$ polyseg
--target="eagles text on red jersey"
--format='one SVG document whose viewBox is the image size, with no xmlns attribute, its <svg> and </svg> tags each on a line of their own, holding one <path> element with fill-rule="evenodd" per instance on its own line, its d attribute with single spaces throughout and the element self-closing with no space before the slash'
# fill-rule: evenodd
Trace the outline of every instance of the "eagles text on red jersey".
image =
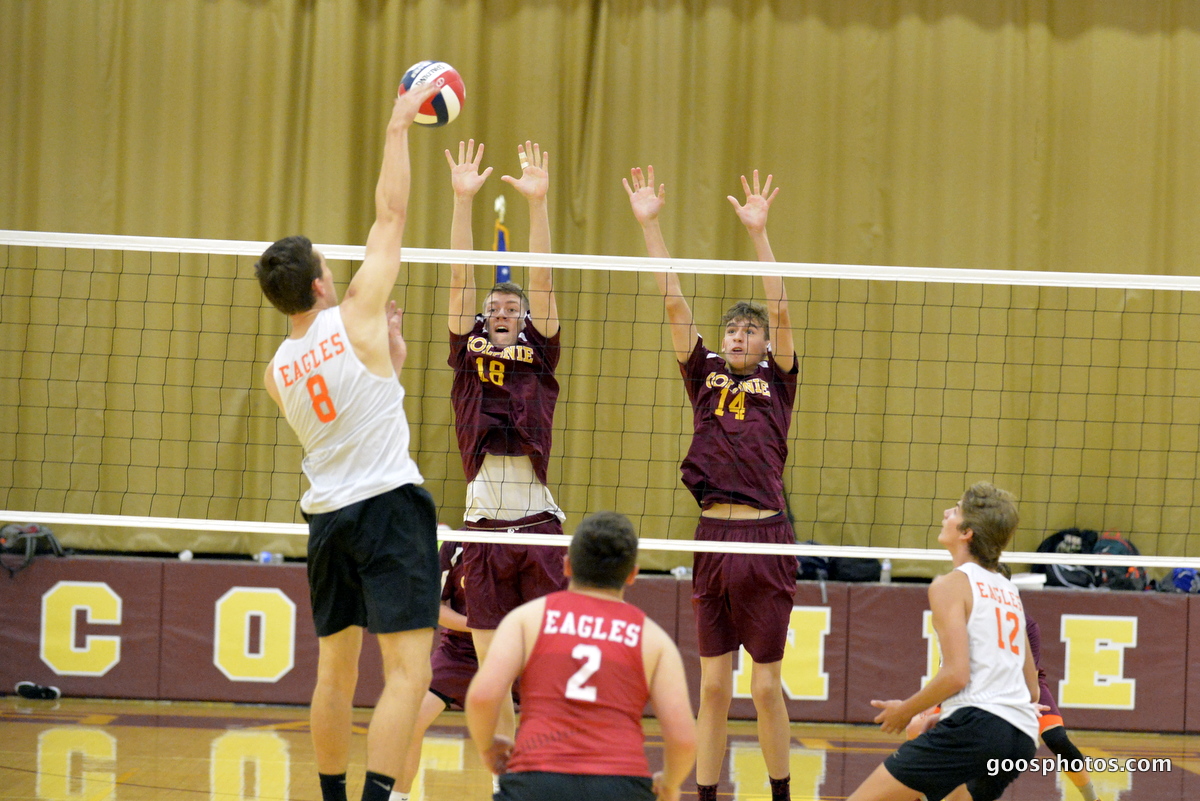
<svg viewBox="0 0 1200 801">
<path fill-rule="evenodd" d="M 312 372 L 323 363 L 345 352 L 346 347 L 339 333 L 335 333 L 320 342 L 316 346 L 290 365 L 279 365 L 279 371 L 284 381 L 284 386 L 290 386 Z"/>
<path fill-rule="evenodd" d="M 543 632 L 550 635 L 557 634 L 566 634 L 601 641 L 605 640 L 616 643 L 621 643 L 635 648 L 640 642 L 641 626 L 622 620 L 607 620 L 603 617 L 580 614 L 577 619 L 570 610 L 563 616 L 561 610 L 546 610 Z"/>
</svg>

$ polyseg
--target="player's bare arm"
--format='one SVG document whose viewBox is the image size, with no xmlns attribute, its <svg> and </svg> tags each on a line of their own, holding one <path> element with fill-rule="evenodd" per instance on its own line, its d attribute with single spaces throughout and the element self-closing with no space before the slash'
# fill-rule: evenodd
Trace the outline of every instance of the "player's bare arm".
<svg viewBox="0 0 1200 801">
<path fill-rule="evenodd" d="M 463 633 L 469 633 L 470 630 L 466 622 L 466 616 L 456 611 L 448 604 L 442 603 L 439 609 L 438 625 L 444 628 Z"/>
<path fill-rule="evenodd" d="M 480 172 L 480 165 L 485 146 L 481 141 L 476 149 L 474 139 L 459 142 L 457 161 L 447 149 L 445 155 L 450 166 L 454 203 L 452 217 L 451 248 L 458 250 L 473 250 L 472 212 L 474 198 L 492 171 L 491 166 Z M 462 264 L 451 264 L 449 311 L 449 327 L 452 333 L 462 335 L 469 333 L 474 325 L 477 301 L 473 267 Z"/>
<path fill-rule="evenodd" d="M 1030 692 L 1031 702 L 1036 704 L 1040 697 L 1040 687 L 1038 676 L 1037 666 L 1033 658 L 1033 654 L 1027 633 L 1026 632 L 1025 643 L 1025 661 L 1023 667 L 1024 676 L 1026 685 Z"/>
<path fill-rule="evenodd" d="M 529 205 L 530 221 L 529 253 L 551 253 L 551 237 L 548 217 L 549 155 L 538 143 L 527 141 L 518 147 L 518 158 L 522 170 L 520 178 L 504 175 L 501 180 L 511 185 L 526 198 Z M 547 267 L 530 267 L 528 295 L 532 319 L 538 330 L 549 338 L 559 331 L 558 311 L 552 285 L 552 269 Z"/>
<path fill-rule="evenodd" d="M 745 195 L 745 202 L 741 203 L 733 195 L 727 197 L 752 240 L 758 261 L 774 263 L 775 259 L 766 230 L 770 207 L 779 191 L 778 186 L 772 190 L 773 175 L 768 175 L 764 184 L 760 187 L 759 173 L 756 169 L 752 174 L 752 185 L 743 174 L 741 181 Z M 772 348 L 776 361 L 785 369 L 789 369 L 794 365 L 795 350 L 785 286 L 782 276 L 764 276 L 763 281 L 767 304 Z"/>
<path fill-rule="evenodd" d="M 919 691 L 905 700 L 871 701 L 872 705 L 881 710 L 875 719 L 886 733 L 903 733 L 913 716 L 948 699 L 967 685 L 970 675 L 968 621 L 972 601 L 969 579 L 960 571 L 953 572 L 939 577 L 930 585 L 929 596 L 933 622 L 942 649 L 943 663 L 937 674 Z"/>
<path fill-rule="evenodd" d="M 274 361 L 273 358 L 266 368 L 264 379 L 264 384 L 268 394 L 279 408 L 281 412 L 284 412 L 280 393 L 274 377 Z"/>
<path fill-rule="evenodd" d="M 648 255 L 653 258 L 670 258 L 659 224 L 659 215 L 665 204 L 665 184 L 660 184 L 656 193 L 654 169 L 649 165 L 644 176 L 640 167 L 631 168 L 631 179 L 622 179 L 635 218 L 642 227 Z M 685 362 L 694 347 L 698 335 L 689 306 L 682 293 L 678 276 L 675 272 L 655 273 L 656 282 L 663 296 L 668 321 L 671 327 L 672 345 L 678 361 Z"/>
<path fill-rule="evenodd" d="M 660 725 L 664 742 L 664 769 L 654 775 L 654 791 L 662 801 L 674 801 L 679 798 L 681 784 L 691 772 L 695 762 L 696 744 L 695 722 L 692 711 L 683 664 L 677 648 L 664 631 L 648 617 L 644 623 L 643 658 L 646 669 L 651 702 Z"/>
<path fill-rule="evenodd" d="M 400 96 L 395 100 L 385 139 L 383 161 L 375 192 L 376 217 L 367 239 L 364 260 L 348 286 L 341 307 L 342 318 L 354 351 L 370 372 L 387 377 L 393 373 L 388 344 L 388 327 L 384 306 L 396 283 L 401 263 L 401 244 L 406 218 L 411 174 L 408 147 L 408 133 L 419 107 L 437 89 L 433 84 Z"/>
<path fill-rule="evenodd" d="M 394 300 L 389 300 L 386 311 L 388 330 L 389 357 L 394 371 L 398 379 L 407 357 L 407 345 L 402 333 L 403 309 L 399 308 Z"/>
<path fill-rule="evenodd" d="M 470 685 L 464 705 L 469 733 L 483 761 L 497 775 L 504 772 L 513 743 L 505 737 L 496 735 L 502 700 L 511 693 L 511 686 L 524 667 L 535 641 L 545 605 L 544 599 L 539 598 L 520 607 L 507 615 L 496 630 L 491 646 Z"/>
</svg>

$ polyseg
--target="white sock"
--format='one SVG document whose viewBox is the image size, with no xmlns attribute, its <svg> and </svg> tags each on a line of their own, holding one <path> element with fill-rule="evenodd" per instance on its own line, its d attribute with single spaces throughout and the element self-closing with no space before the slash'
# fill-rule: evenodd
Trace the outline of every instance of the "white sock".
<svg viewBox="0 0 1200 801">
<path fill-rule="evenodd" d="M 406 792 L 401 792 L 397 790 L 393 790 L 389 797 L 389 801 L 410 801 L 410 795 Z"/>
<path fill-rule="evenodd" d="M 498 793 L 500 789 L 499 782 L 499 776 L 493 774 L 492 781 L 493 793 Z"/>
</svg>

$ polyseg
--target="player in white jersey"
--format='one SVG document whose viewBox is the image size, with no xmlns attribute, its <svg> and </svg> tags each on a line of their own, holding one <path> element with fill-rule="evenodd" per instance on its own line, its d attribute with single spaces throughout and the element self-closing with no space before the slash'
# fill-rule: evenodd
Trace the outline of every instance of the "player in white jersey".
<svg viewBox="0 0 1200 801">
<path fill-rule="evenodd" d="M 929 589 L 930 607 L 942 654 L 941 668 L 925 687 L 905 700 L 871 701 L 881 711 L 875 719 L 885 732 L 902 734 L 913 716 L 939 704 L 943 712 L 936 726 L 904 744 L 865 780 L 847 801 L 913 801 L 919 794 L 932 801 L 951 796 L 979 801 L 998 799 L 1018 771 L 988 771 L 990 760 L 1029 760 L 1036 752 L 1038 721 L 1033 699 L 1038 697 L 1037 673 L 1025 628 L 1025 619 L 1018 591 L 998 570 L 1000 555 L 1011 539 L 1019 519 L 1012 494 L 982 481 L 970 487 L 955 506 L 945 511 L 938 541 L 951 553 L 954 570 L 934 580 Z"/>
<path fill-rule="evenodd" d="M 400 312 L 388 299 L 398 277 L 410 182 L 408 132 L 418 108 L 435 90 L 433 85 L 402 95 L 393 103 L 375 195 L 376 217 L 367 239 L 364 259 L 340 303 L 326 260 L 304 236 L 275 241 L 255 266 L 264 295 L 289 318 L 291 332 L 266 370 L 265 384 L 304 446 L 303 469 L 312 486 L 300 502 L 309 527 L 308 574 L 315 627 L 319 644 L 317 678 L 311 705 L 311 729 L 323 801 L 346 801 L 352 706 L 364 628 L 377 635 L 384 667 L 384 687 L 369 725 L 363 801 L 388 801 L 412 735 L 416 714 L 430 678 L 429 654 L 439 606 L 440 584 L 436 539 L 436 508 L 408 451 L 409 434 L 398 376 L 406 355 Z"/>
</svg>

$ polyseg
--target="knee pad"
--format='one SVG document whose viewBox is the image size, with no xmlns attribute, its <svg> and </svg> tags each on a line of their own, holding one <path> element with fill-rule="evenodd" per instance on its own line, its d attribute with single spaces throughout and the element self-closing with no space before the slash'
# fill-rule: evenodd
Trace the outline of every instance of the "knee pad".
<svg viewBox="0 0 1200 801">
<path fill-rule="evenodd" d="M 1043 732 L 1041 738 L 1048 748 L 1057 755 L 1062 757 L 1070 762 L 1077 759 L 1082 761 L 1083 756 L 1076 746 L 1071 742 L 1065 728 L 1061 726 L 1056 726 Z"/>
</svg>

